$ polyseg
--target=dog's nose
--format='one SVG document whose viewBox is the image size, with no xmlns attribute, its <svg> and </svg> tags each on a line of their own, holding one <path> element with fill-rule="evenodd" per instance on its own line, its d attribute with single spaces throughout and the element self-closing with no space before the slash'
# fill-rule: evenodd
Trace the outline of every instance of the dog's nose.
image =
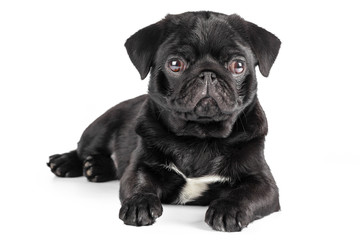
<svg viewBox="0 0 360 240">
<path fill-rule="evenodd" d="M 214 72 L 208 71 L 203 71 L 205 72 L 201 72 L 199 76 L 200 79 L 207 82 L 208 80 L 210 83 L 215 81 L 217 78 L 216 74 Z"/>
</svg>

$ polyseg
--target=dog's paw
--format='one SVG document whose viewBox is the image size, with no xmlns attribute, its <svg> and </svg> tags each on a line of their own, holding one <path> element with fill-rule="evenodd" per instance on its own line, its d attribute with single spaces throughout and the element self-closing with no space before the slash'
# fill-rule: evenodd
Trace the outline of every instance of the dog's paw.
<svg viewBox="0 0 360 240">
<path fill-rule="evenodd" d="M 96 156 L 90 156 L 86 158 L 84 164 L 83 169 L 83 173 L 86 178 L 91 182 L 104 182 L 113 180 L 117 179 L 117 177 L 115 167 L 113 162 L 110 158 L 103 156 L 98 155 Z"/>
<path fill-rule="evenodd" d="M 220 199 L 222 200 L 217 200 L 211 203 L 206 213 L 205 220 L 206 223 L 215 230 L 219 231 L 232 232 L 240 231 L 247 226 L 248 222 L 245 211 L 239 207 L 239 203 L 230 200 Z"/>
<path fill-rule="evenodd" d="M 159 198 L 154 194 L 137 194 L 123 201 L 122 206 L 120 210 L 119 217 L 127 225 L 139 226 L 143 226 L 150 225 L 154 223 L 156 219 L 162 215 L 163 209 Z"/>
<path fill-rule="evenodd" d="M 71 152 L 63 154 L 59 154 L 53 155 L 49 157 L 49 161 L 47 164 L 55 175 L 59 177 L 75 177 L 82 176 L 82 164 L 78 157 L 75 150 Z"/>
</svg>

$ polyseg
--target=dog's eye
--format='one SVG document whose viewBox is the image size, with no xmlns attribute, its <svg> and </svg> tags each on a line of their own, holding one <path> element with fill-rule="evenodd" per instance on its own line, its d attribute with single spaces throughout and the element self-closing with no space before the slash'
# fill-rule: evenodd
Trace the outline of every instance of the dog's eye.
<svg viewBox="0 0 360 240">
<path fill-rule="evenodd" d="M 185 66 L 184 62 L 178 59 L 173 59 L 169 61 L 169 67 L 171 71 L 176 72 L 180 72 L 184 70 Z"/>
<path fill-rule="evenodd" d="M 236 74 L 242 74 L 240 73 L 244 72 L 245 68 L 244 63 L 242 61 L 236 60 L 234 61 L 232 61 L 228 66 L 228 70 L 233 73 Z"/>
</svg>

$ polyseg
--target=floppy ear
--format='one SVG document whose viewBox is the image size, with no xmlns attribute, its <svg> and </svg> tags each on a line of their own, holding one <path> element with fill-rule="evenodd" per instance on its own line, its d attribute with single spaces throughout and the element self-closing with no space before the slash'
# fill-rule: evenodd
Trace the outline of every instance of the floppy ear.
<svg viewBox="0 0 360 240">
<path fill-rule="evenodd" d="M 275 35 L 260 27 L 250 22 L 246 21 L 234 13 L 233 15 L 229 16 L 229 21 L 232 26 L 239 31 L 242 38 L 243 36 L 250 45 L 258 61 L 260 71 L 263 76 L 268 77 L 271 68 L 278 54 L 280 48 L 281 42 Z"/>
<path fill-rule="evenodd" d="M 164 20 L 163 20 L 151 25 L 140 30 L 127 39 L 125 45 L 128 54 L 132 62 L 139 72 L 142 80 L 145 79 L 149 72 L 152 65 L 155 54 L 158 48 L 164 39 L 164 29 L 165 27 Z"/>
</svg>

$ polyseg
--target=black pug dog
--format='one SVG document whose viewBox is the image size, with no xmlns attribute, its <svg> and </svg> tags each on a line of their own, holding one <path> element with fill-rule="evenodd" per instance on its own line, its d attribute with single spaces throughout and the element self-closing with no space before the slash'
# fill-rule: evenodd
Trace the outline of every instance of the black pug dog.
<svg viewBox="0 0 360 240">
<path fill-rule="evenodd" d="M 281 42 L 276 36 L 252 23 L 246 21 L 237 15 L 227 15 L 211 12 L 189 12 L 177 15 L 168 15 L 164 19 L 137 32 L 126 41 L 125 46 L 132 61 L 143 79 L 151 72 L 148 94 L 120 103 L 109 110 L 97 119 L 84 131 L 76 150 L 63 154 L 51 156 L 48 165 L 57 177 L 74 177 L 85 175 L 90 182 L 99 182 L 120 179 L 120 199 L 122 204 L 119 215 L 125 224 L 140 226 L 153 224 L 162 214 L 162 203 L 171 204 L 209 205 L 205 218 L 206 223 L 216 230 L 223 231 L 239 231 L 253 221 L 280 209 L 278 189 L 264 157 L 264 141 L 268 130 L 267 121 L 257 97 L 257 82 L 254 67 L 259 66 L 261 74 L 267 77 L 278 53 Z"/>
</svg>

